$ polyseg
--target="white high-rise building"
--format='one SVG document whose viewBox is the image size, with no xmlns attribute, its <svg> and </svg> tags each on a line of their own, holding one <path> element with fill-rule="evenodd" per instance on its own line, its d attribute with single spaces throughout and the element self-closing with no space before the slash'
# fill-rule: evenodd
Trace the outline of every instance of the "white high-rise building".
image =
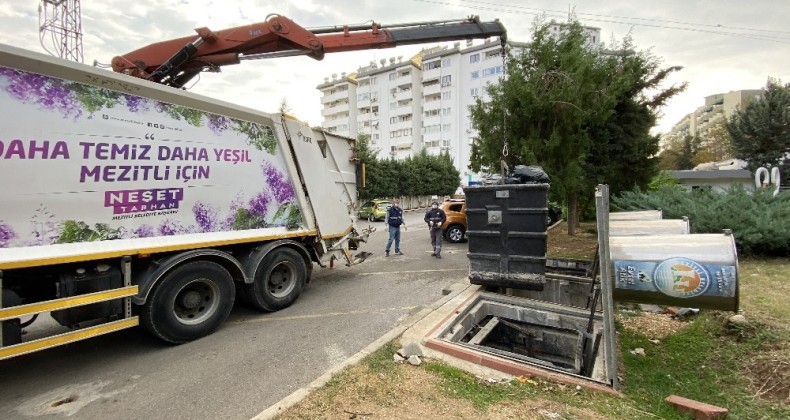
<svg viewBox="0 0 790 420">
<path fill-rule="evenodd" d="M 476 134 L 471 124 L 469 108 L 479 96 L 486 101 L 486 85 L 498 83 L 504 75 L 504 65 L 500 40 L 491 40 L 477 45 L 470 42 L 463 48 L 459 42 L 451 46 L 439 46 L 423 50 L 411 58 L 394 57 L 370 63 L 353 73 L 341 77 L 333 76 L 317 87 L 322 93 L 322 127 L 330 132 L 354 138 L 361 134 L 369 136 L 372 148 L 378 151 L 378 157 L 401 159 L 418 154 L 424 148 L 431 156 L 448 151 L 460 173 L 464 185 L 479 178 L 468 169 L 471 146 Z M 513 48 L 524 48 L 526 44 L 510 43 Z"/>
<path fill-rule="evenodd" d="M 687 136 L 698 137 L 703 147 L 711 140 L 709 136 L 717 125 L 721 124 L 739 110 L 745 108 L 751 101 L 760 99 L 764 92 L 759 89 L 733 91 L 711 95 L 704 98 L 704 106 L 698 107 L 695 111 L 684 116 L 669 132 L 662 134 L 660 142 L 660 151 L 666 150 L 672 144 L 680 142 Z"/>
<path fill-rule="evenodd" d="M 476 44 L 470 40 L 463 47 L 459 41 L 450 46 L 439 46 L 422 50 L 412 58 L 393 57 L 370 63 L 347 76 L 326 78 L 324 83 L 316 87 L 322 92 L 322 127 L 330 132 L 354 138 L 361 134 L 369 136 L 372 149 L 378 150 L 378 157 L 401 159 L 418 154 L 423 149 L 433 156 L 446 151 L 452 158 L 464 185 L 480 180 L 480 175 L 471 172 L 469 168 L 471 149 L 477 134 L 471 123 L 470 108 L 478 97 L 485 102 L 489 100 L 486 87 L 491 84 L 497 84 L 506 75 L 500 39 L 492 39 Z M 600 29 L 584 27 L 592 45 L 599 45 Z M 508 42 L 513 55 L 519 55 L 528 43 Z M 565 29 L 563 24 L 554 24 L 558 34 Z"/>
</svg>

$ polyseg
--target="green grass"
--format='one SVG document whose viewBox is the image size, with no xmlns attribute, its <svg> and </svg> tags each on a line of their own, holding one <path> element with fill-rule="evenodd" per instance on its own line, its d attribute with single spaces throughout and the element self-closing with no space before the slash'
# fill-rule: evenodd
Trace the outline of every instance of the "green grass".
<svg viewBox="0 0 790 420">
<path fill-rule="evenodd" d="M 655 344 L 644 334 L 618 326 L 621 353 L 623 398 L 536 379 L 489 383 L 466 372 L 438 361 L 426 360 L 421 367 L 433 373 L 438 379 L 438 392 L 468 401 L 483 412 L 492 406 L 505 403 L 541 399 L 595 412 L 607 419 L 657 418 L 687 419 L 663 400 L 673 394 L 724 407 L 730 410 L 729 419 L 790 419 L 790 405 L 786 399 L 790 389 L 790 355 L 790 278 L 790 258 L 777 259 L 743 259 L 740 264 L 740 300 L 748 323 L 734 328 L 726 320 L 734 314 L 704 310 L 684 327 Z M 353 380 L 357 386 L 375 387 L 382 383 L 398 382 L 400 365 L 393 362 L 392 356 L 400 347 L 397 340 L 387 344 L 361 361 L 380 382 Z M 340 392 L 350 383 L 341 372 L 325 386 L 329 394 Z M 755 397 L 762 384 L 764 389 L 773 386 L 778 390 L 771 399 Z M 628 351 L 638 347 L 645 348 L 646 356 L 633 355 Z M 777 366 L 782 368 L 775 376 L 771 371 Z M 360 392 L 368 393 L 373 391 L 364 387 Z M 625 312 L 624 316 L 642 316 Z"/>
<path fill-rule="evenodd" d="M 712 311 L 701 315 L 686 327 L 657 344 L 650 343 L 645 335 L 621 329 L 621 345 L 626 376 L 623 392 L 642 410 L 667 418 L 682 418 L 662 399 L 672 394 L 728 408 L 731 419 L 790 418 L 790 406 L 756 400 L 748 389 L 748 380 L 742 375 L 741 364 L 758 351 L 769 350 L 782 342 L 781 332 L 755 322 L 743 328 L 726 328 L 726 316 Z M 639 347 L 646 349 L 647 356 L 632 355 L 628 350 Z"/>
<path fill-rule="evenodd" d="M 397 340 L 394 340 L 389 342 L 363 359 L 362 363 L 372 371 L 378 374 L 395 374 L 398 364 L 393 363 L 393 355 L 401 348 Z"/>
<path fill-rule="evenodd" d="M 442 379 L 441 385 L 442 391 L 451 396 L 467 399 L 478 409 L 484 409 L 490 405 L 508 398 L 518 393 L 522 393 L 524 389 L 520 389 L 509 384 L 505 385 L 497 384 L 488 384 L 481 380 L 461 370 L 439 362 L 430 362 L 425 365 L 427 369 L 439 375 Z"/>
<path fill-rule="evenodd" d="M 740 261 L 740 296 L 741 306 L 747 315 L 754 314 L 767 321 L 783 325 L 790 323 L 790 278 L 790 258 L 777 258 L 773 259 L 757 258 L 747 258 Z"/>
</svg>

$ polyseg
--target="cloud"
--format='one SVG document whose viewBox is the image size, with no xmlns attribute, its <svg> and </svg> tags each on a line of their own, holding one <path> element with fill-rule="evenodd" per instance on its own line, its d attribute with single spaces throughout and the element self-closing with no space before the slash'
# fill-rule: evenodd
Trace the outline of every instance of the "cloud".
<svg viewBox="0 0 790 420">
<path fill-rule="evenodd" d="M 752 0 L 748 2 L 667 0 L 647 7 L 642 2 L 624 1 L 577 0 L 573 9 L 582 23 L 601 28 L 603 40 L 620 39 L 630 33 L 638 50 L 649 50 L 663 59 L 664 66 L 681 65 L 685 68 L 671 79 L 670 83 L 690 82 L 688 90 L 668 102 L 657 130 L 666 131 L 683 116 L 703 104 L 704 96 L 739 89 L 755 89 L 764 86 L 768 75 L 790 81 L 790 34 L 784 21 L 790 14 L 790 3 L 784 1 Z M 95 59 L 107 64 L 113 57 L 152 43 L 193 35 L 195 28 L 204 26 L 217 30 L 263 21 L 270 13 L 279 13 L 305 27 L 336 26 L 374 21 L 387 24 L 463 18 L 475 14 L 486 20 L 500 19 L 508 30 L 509 39 L 528 42 L 534 18 L 544 10 L 550 18 L 564 19 L 568 10 L 549 0 L 537 0 L 527 3 L 516 0 L 405 0 L 398 2 L 296 0 L 292 1 L 144 0 L 135 1 L 105 0 L 82 3 L 85 61 L 90 64 Z M 329 55 L 322 61 L 299 57 L 247 62 L 225 68 L 221 74 L 204 74 L 193 91 L 265 111 L 276 111 L 282 98 L 286 98 L 295 115 L 312 124 L 320 124 L 320 92 L 314 88 L 333 73 L 352 72 L 371 61 L 400 55 L 407 57 L 432 44 Z M 0 42 L 42 52 L 38 37 L 38 14 L 34 2 L 6 2 L 0 5 Z"/>
</svg>

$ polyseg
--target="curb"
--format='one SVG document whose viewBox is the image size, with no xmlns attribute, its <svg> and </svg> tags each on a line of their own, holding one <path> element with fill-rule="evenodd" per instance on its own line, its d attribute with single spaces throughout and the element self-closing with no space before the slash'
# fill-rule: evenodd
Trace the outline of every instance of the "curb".
<svg viewBox="0 0 790 420">
<path fill-rule="evenodd" d="M 271 420 L 304 399 L 312 392 L 320 388 L 330 381 L 333 376 L 348 367 L 357 364 L 364 358 L 374 352 L 401 335 L 415 324 L 459 294 L 471 285 L 460 283 L 456 283 L 450 286 L 450 293 L 424 308 L 415 314 L 409 316 L 400 324 L 361 350 L 344 361 L 334 366 L 309 384 L 295 391 L 253 417 L 251 420 Z"/>
</svg>

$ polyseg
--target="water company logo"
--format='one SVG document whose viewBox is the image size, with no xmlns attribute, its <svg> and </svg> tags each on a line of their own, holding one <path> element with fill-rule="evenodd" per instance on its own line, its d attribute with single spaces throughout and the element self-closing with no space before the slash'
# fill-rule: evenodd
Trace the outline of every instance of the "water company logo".
<svg viewBox="0 0 790 420">
<path fill-rule="evenodd" d="M 655 269 L 653 278 L 655 286 L 663 293 L 669 296 L 681 298 L 691 298 L 699 296 L 705 293 L 711 284 L 710 276 L 703 266 L 693 260 L 686 258 L 670 258 L 660 263 Z"/>
</svg>

